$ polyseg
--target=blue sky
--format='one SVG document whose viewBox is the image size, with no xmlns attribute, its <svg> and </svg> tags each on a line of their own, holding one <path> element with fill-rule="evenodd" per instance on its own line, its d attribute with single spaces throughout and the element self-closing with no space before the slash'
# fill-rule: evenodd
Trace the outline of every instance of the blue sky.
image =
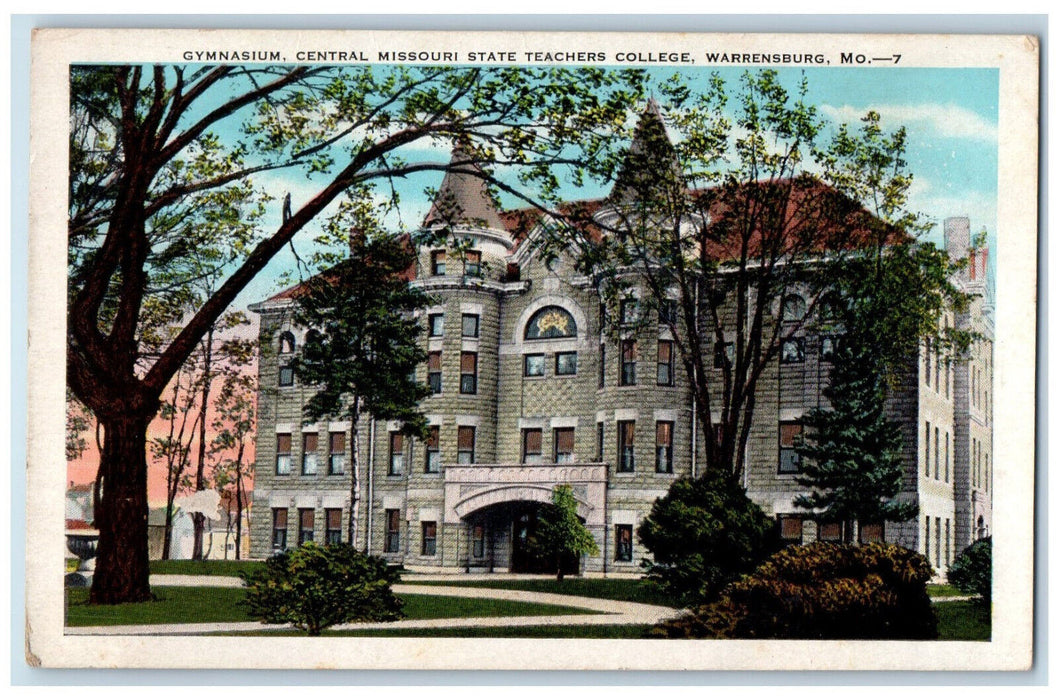
<svg viewBox="0 0 1059 700">
<path fill-rule="evenodd" d="M 927 239 L 940 244 L 942 219 L 952 216 L 969 216 L 973 233 L 986 229 L 991 249 L 996 250 L 997 156 L 998 128 L 998 73 L 995 69 L 883 68 L 847 68 L 822 67 L 803 70 L 809 84 L 809 100 L 834 123 L 855 123 L 869 109 L 880 113 L 884 130 L 904 125 L 908 134 L 908 168 L 915 178 L 910 193 L 910 209 L 922 214 L 936 226 Z M 388 222 L 395 228 L 415 228 L 425 215 L 430 205 L 422 190 L 439 185 L 441 173 L 426 173 L 397 183 L 401 198 L 400 218 L 392 217 Z M 257 180 L 277 197 L 266 225 L 275 224 L 283 194 L 290 191 L 295 206 L 317 192 L 319 183 L 298 172 L 269 174 Z M 238 306 L 265 298 L 278 290 L 277 275 L 295 268 L 294 255 L 288 248 L 239 296 Z M 715 68 L 659 69 L 651 72 L 660 80 L 679 69 L 691 84 L 704 83 L 712 72 L 720 73 L 733 91 L 744 68 Z M 451 144 L 443 142 L 415 144 L 404 153 L 410 158 L 446 161 Z M 596 197 L 607 191 L 597 186 L 578 190 L 569 187 L 568 198 Z M 298 236 L 296 246 L 303 255 L 322 219 Z M 793 88 L 802 77 L 802 69 L 780 70 L 781 80 Z"/>
</svg>

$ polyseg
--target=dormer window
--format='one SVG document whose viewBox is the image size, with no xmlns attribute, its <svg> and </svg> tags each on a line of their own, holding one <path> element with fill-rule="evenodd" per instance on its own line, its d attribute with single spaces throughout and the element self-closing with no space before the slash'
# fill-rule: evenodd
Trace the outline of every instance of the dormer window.
<svg viewBox="0 0 1059 700">
<path fill-rule="evenodd" d="M 291 354 L 295 352 L 296 346 L 295 336 L 289 331 L 284 331 L 279 338 L 279 354 Z"/>
<path fill-rule="evenodd" d="M 443 250 L 439 250 L 431 252 L 431 272 L 433 276 L 442 276 L 446 275 L 446 252 Z"/>
</svg>

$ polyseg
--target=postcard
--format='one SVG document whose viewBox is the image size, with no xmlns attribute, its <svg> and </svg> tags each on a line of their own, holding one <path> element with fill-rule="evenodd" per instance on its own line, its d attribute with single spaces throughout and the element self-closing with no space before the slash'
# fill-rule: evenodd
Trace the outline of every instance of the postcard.
<svg viewBox="0 0 1059 700">
<path fill-rule="evenodd" d="M 776 670 L 1025 670 L 1032 664 L 1039 41 L 1033 36 L 40 29 L 33 34 L 26 661 L 39 667 L 307 669 Z"/>
</svg>

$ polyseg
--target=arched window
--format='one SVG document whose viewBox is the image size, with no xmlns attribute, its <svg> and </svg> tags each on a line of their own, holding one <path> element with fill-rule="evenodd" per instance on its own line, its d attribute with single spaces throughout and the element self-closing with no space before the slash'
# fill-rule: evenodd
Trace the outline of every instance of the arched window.
<svg viewBox="0 0 1059 700">
<path fill-rule="evenodd" d="M 843 317 L 845 308 L 844 302 L 842 297 L 838 292 L 830 291 L 822 295 L 817 303 L 817 314 L 821 320 L 839 320 Z"/>
<path fill-rule="evenodd" d="M 296 343 L 294 335 L 289 331 L 285 331 L 280 335 L 279 342 L 279 352 L 283 354 L 292 353 L 295 351 Z"/>
<path fill-rule="evenodd" d="M 797 321 L 803 319 L 806 313 L 806 303 L 803 298 L 797 295 L 789 295 L 784 298 L 782 306 L 782 319 L 785 321 Z"/>
<path fill-rule="evenodd" d="M 560 338 L 577 337 L 577 325 L 572 315 L 562 307 L 556 306 L 546 306 L 537 311 L 530 319 L 526 326 L 524 338 L 528 340 Z"/>
</svg>

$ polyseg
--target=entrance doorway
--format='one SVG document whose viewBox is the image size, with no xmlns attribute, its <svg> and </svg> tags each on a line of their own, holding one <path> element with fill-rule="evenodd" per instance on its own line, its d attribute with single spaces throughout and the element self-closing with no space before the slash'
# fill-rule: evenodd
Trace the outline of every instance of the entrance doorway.
<svg viewBox="0 0 1059 700">
<path fill-rule="evenodd" d="M 556 574 L 555 554 L 542 550 L 537 537 L 540 521 L 541 510 L 545 507 L 541 504 L 528 502 L 520 502 L 512 504 L 511 563 L 511 572 L 516 573 Z M 575 575 L 579 573 L 580 565 L 579 557 L 571 554 L 563 555 L 561 564 L 563 573 Z"/>
</svg>

